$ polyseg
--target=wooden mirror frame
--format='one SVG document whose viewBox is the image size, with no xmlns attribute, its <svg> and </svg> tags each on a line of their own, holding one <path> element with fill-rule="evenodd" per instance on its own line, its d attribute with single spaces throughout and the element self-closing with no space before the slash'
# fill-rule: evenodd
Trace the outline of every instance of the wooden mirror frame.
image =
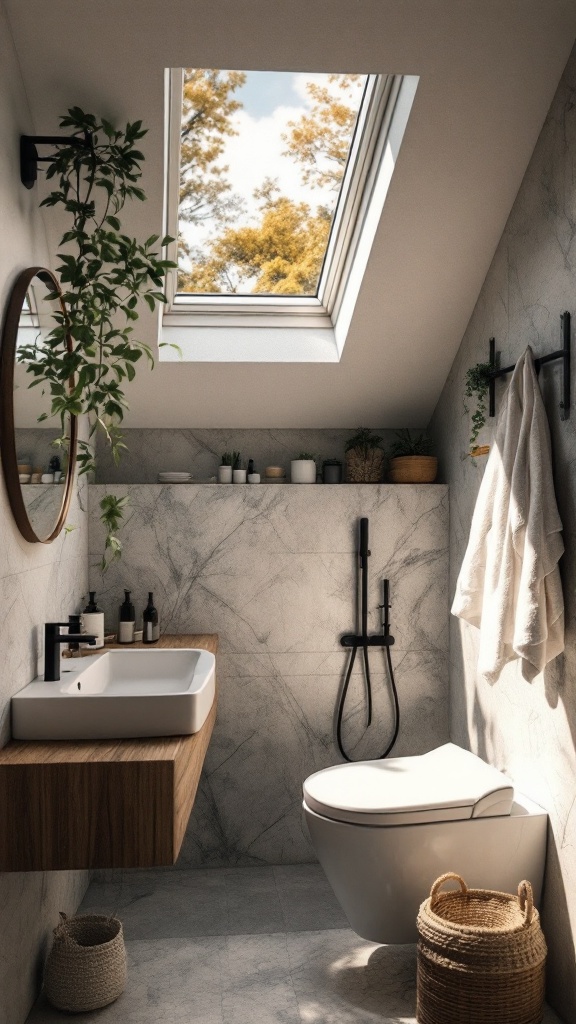
<svg viewBox="0 0 576 1024">
<path fill-rule="evenodd" d="M 35 276 L 47 279 L 50 285 L 60 297 L 61 309 L 65 312 L 58 280 L 51 271 L 43 267 L 30 267 L 20 273 L 14 284 L 7 306 L 2 332 L 0 352 L 0 452 L 9 502 L 17 526 L 22 536 L 30 543 L 51 543 L 58 537 L 64 525 L 71 501 L 76 465 L 78 425 L 76 416 L 70 416 L 68 462 L 62 500 L 58 517 L 50 535 L 45 538 L 38 537 L 30 521 L 23 498 L 19 479 L 14 416 L 14 378 L 18 331 L 23 302 L 30 285 Z M 68 337 L 68 350 L 72 351 L 72 339 Z"/>
</svg>

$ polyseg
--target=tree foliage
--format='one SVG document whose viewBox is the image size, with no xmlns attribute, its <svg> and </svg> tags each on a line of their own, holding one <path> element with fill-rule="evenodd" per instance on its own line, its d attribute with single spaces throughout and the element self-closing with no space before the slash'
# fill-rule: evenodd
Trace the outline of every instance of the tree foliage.
<svg viewBox="0 0 576 1024">
<path fill-rule="evenodd" d="M 282 138 L 288 143 L 286 153 L 300 164 L 303 181 L 313 187 L 329 187 L 333 192 L 339 190 L 345 167 L 356 118 L 357 104 L 355 99 L 362 76 L 351 74 L 333 74 L 328 76 L 328 85 L 322 85 L 312 82 L 308 83 L 307 90 L 313 102 L 311 111 L 302 115 L 296 122 L 289 122 L 290 133 Z"/>
<path fill-rule="evenodd" d="M 257 225 L 226 229 L 212 244 L 209 257 L 193 268 L 189 278 L 193 290 L 199 292 L 241 292 L 314 295 L 316 290 L 319 272 L 327 242 L 330 226 L 330 215 L 321 207 L 313 214 L 306 203 L 296 203 L 285 196 L 276 195 L 275 183 L 267 181 L 259 192 L 261 219 Z"/>
<path fill-rule="evenodd" d="M 239 213 L 239 202 L 227 177 L 228 168 L 219 163 L 225 144 L 225 137 L 235 133 L 231 118 L 241 105 L 232 95 L 246 78 L 239 72 L 200 71 L 186 71 L 184 126 L 186 133 L 186 146 L 182 174 L 181 210 L 188 210 L 185 219 L 198 222 L 213 216 L 216 228 L 214 236 L 204 248 L 180 246 L 185 259 L 180 268 L 180 288 L 191 293 L 235 293 L 239 292 L 312 295 L 316 292 L 330 230 L 334 203 L 312 206 L 280 194 L 277 181 L 265 180 L 254 195 L 258 202 L 259 216 L 256 223 L 239 227 L 230 224 Z M 357 110 L 361 75 L 330 75 L 325 86 L 310 81 L 307 86 L 312 107 L 297 120 L 289 123 L 289 133 L 282 137 L 287 144 L 285 154 L 298 164 L 303 182 L 315 188 L 338 192 L 344 171 Z M 204 117 L 193 113 L 202 109 L 206 111 Z"/>
<path fill-rule="evenodd" d="M 211 69 L 184 69 L 184 75 L 180 178 L 179 215 L 182 220 L 194 224 L 209 220 L 218 225 L 225 225 L 238 216 L 242 208 L 242 200 L 234 194 L 228 176 L 228 166 L 221 163 L 226 138 L 237 133 L 232 124 L 233 115 L 243 106 L 233 95 L 246 79 L 244 72 Z M 198 253 L 191 249 L 181 233 L 179 240 L 179 251 L 194 263 L 198 258 Z"/>
</svg>

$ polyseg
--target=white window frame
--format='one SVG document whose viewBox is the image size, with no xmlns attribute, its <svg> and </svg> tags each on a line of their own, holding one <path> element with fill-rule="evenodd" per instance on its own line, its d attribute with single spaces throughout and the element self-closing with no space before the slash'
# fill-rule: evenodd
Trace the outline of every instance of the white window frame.
<svg viewBox="0 0 576 1024">
<path fill-rule="evenodd" d="M 177 270 L 169 272 L 166 283 L 167 305 L 163 308 L 160 341 L 176 344 L 181 352 L 166 346 L 159 351 L 162 362 L 183 358 L 188 361 L 254 361 L 339 362 L 360 286 L 418 81 L 414 76 L 369 75 L 344 177 L 318 287 L 317 297 L 250 295 L 185 295 L 176 291 Z M 167 108 L 165 233 L 178 238 L 178 217 L 183 68 L 167 72 Z M 177 262 L 177 240 L 167 247 L 167 258 Z"/>
</svg>

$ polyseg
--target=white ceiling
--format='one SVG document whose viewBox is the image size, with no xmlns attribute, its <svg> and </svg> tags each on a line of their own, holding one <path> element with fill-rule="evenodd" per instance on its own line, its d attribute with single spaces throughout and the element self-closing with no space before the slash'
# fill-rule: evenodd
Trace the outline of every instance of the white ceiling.
<svg viewBox="0 0 576 1024">
<path fill-rule="evenodd" d="M 5 0 L 37 133 L 55 132 L 58 115 L 73 103 L 116 120 L 142 118 L 148 127 L 144 186 L 150 199 L 125 226 L 146 236 L 161 230 L 163 185 L 163 68 L 171 66 L 412 73 L 420 76 L 420 84 L 342 359 L 338 364 L 163 364 L 131 386 L 129 426 L 301 427 L 427 424 L 472 311 L 576 34 L 576 4 L 571 0 L 296 0 L 54 0 Z M 149 322 L 146 340 L 153 340 L 154 326 Z"/>
</svg>

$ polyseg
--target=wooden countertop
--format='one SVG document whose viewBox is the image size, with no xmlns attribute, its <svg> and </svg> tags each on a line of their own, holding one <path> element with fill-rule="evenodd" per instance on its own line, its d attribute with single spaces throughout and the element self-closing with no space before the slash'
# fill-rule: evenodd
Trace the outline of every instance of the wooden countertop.
<svg viewBox="0 0 576 1024">
<path fill-rule="evenodd" d="M 48 741 L 11 741 L 0 752 L 0 871 L 46 870 L 119 867 L 146 867 L 176 862 L 195 797 L 204 760 L 215 721 L 217 698 L 202 729 L 195 735 L 118 740 Z M 218 639 L 214 634 L 196 635 L 164 635 L 154 647 L 173 648 L 197 647 L 217 653 Z M 137 643 L 127 648 L 148 648 L 147 644 Z M 114 644 L 105 649 L 128 647 Z"/>
</svg>

